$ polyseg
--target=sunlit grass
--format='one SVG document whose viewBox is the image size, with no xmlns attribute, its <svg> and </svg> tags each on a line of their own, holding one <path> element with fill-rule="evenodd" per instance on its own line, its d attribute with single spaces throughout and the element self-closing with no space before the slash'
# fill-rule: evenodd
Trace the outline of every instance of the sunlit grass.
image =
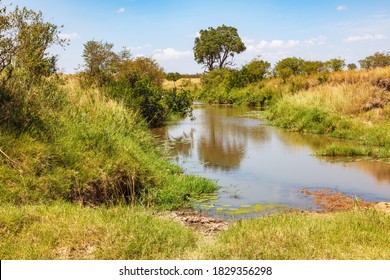
<svg viewBox="0 0 390 280">
<path fill-rule="evenodd" d="M 243 220 L 230 225 L 227 231 L 206 239 L 199 234 L 174 221 L 154 214 L 155 209 L 125 206 L 86 208 L 73 204 L 57 202 L 53 204 L 30 206 L 21 206 L 1 205 L 0 210 L 0 259 L 7 259 L 135 259 L 247 259 L 251 260 L 264 259 L 283 259 L 287 260 L 302 259 L 341 259 L 368 259 L 373 260 L 390 258 L 390 250 L 388 244 L 388 233 L 390 229 L 390 216 L 374 210 L 358 210 L 328 214 L 298 213 L 277 214 L 252 220 Z"/>
<path fill-rule="evenodd" d="M 215 243 L 206 247 L 203 257 L 207 259 L 275 259 L 291 260 L 320 259 L 390 259 L 390 251 L 388 233 L 390 229 L 390 216 L 373 210 L 361 211 L 327 214 L 277 214 L 269 217 L 252 220 L 243 220 L 233 225 L 225 232 L 218 236 Z"/>
<path fill-rule="evenodd" d="M 194 250 L 198 240 L 198 235 L 175 222 L 166 219 L 153 216 L 151 210 L 121 206 L 107 208 L 99 207 L 95 209 L 89 208 L 81 208 L 75 204 L 57 203 L 50 205 L 16 207 L 4 205 L 0 207 L 0 259 L 7 259 L 144 259 L 171 259 L 184 258 L 189 250 Z"/>
</svg>

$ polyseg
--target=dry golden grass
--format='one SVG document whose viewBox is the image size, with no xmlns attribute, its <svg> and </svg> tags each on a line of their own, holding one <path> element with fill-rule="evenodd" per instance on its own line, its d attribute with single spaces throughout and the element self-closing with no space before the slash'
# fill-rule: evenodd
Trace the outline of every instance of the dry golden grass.
<svg viewBox="0 0 390 280">
<path fill-rule="evenodd" d="M 352 84 L 356 83 L 367 82 L 374 83 L 380 79 L 386 79 L 390 78 L 390 67 L 385 67 L 383 68 L 378 68 L 367 70 L 366 69 L 355 71 L 357 70 L 345 71 L 340 71 L 332 73 L 329 77 L 328 81 L 331 83 L 345 83 Z"/>
<path fill-rule="evenodd" d="M 172 89 L 176 85 L 177 88 L 184 88 L 194 86 L 200 86 L 201 83 L 200 78 L 184 78 L 180 79 L 174 83 L 173 81 L 169 81 L 165 79 L 163 82 L 163 85 L 162 85 L 164 89 Z"/>
<path fill-rule="evenodd" d="M 381 94 L 382 90 L 368 83 L 359 83 L 357 84 L 323 85 L 303 91 L 298 94 L 288 97 L 287 97 L 292 104 L 305 107 L 326 109 L 327 111 L 338 114 L 349 115 L 357 114 L 363 112 L 365 104 L 370 101 L 370 98 Z"/>
</svg>

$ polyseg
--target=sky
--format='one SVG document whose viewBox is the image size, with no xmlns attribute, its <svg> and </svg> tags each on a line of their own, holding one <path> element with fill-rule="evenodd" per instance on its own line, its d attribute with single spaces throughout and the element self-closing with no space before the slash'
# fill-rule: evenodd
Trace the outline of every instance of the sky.
<svg viewBox="0 0 390 280">
<path fill-rule="evenodd" d="M 294 56 L 309 60 L 326 60 L 334 58 L 345 59 L 346 63 L 354 63 L 358 65 L 358 60 L 379 51 L 390 51 L 390 0 L 384 0 L 219 0 L 44 0 L 0 0 L 1 4 L 10 4 L 22 6 L 43 12 L 44 19 L 61 27 L 61 36 L 70 40 L 68 46 L 64 49 L 55 46 L 50 52 L 59 56 L 58 65 L 61 71 L 67 73 L 74 73 L 82 69 L 83 62 L 82 55 L 84 45 L 89 39 L 112 43 L 118 53 L 123 47 L 130 48 L 133 57 L 142 56 L 152 57 L 168 72 L 178 72 L 184 74 L 200 73 L 204 71 L 202 65 L 195 63 L 193 53 L 194 41 L 200 30 L 225 25 L 236 27 L 247 49 L 235 57 L 235 67 L 239 67 L 258 57 L 274 64 L 284 58 Z"/>
</svg>

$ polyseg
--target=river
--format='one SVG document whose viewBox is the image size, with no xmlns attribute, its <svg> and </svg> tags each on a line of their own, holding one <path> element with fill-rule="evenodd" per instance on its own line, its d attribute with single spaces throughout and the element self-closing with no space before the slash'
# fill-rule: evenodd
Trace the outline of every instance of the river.
<svg viewBox="0 0 390 280">
<path fill-rule="evenodd" d="M 251 110 L 247 108 L 236 108 L 229 106 L 194 106 L 193 117 L 169 123 L 164 127 L 154 130 L 154 133 L 160 137 L 169 148 L 175 162 L 182 167 L 185 173 L 202 176 L 216 181 L 221 187 L 217 194 L 195 202 L 196 208 L 212 216 L 227 219 L 236 219 L 252 217 L 290 208 L 305 210 L 317 209 L 310 198 L 301 193 L 302 189 L 314 190 L 321 189 L 330 189 L 371 201 L 390 201 L 390 163 L 361 160 L 350 161 L 331 158 L 320 158 L 312 155 L 319 149 L 333 143 L 345 143 L 346 141 L 331 138 L 324 136 L 287 132 L 277 128 L 265 125 L 264 121 L 243 116 Z"/>
</svg>

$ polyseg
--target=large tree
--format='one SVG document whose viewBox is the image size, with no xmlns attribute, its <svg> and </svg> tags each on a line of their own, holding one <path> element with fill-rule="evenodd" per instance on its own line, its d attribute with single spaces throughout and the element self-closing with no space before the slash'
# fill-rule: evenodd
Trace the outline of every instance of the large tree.
<svg viewBox="0 0 390 280">
<path fill-rule="evenodd" d="M 207 30 L 200 30 L 200 36 L 195 39 L 194 56 L 197 63 L 202 64 L 210 71 L 216 68 L 222 69 L 229 65 L 233 65 L 233 60 L 235 55 L 246 50 L 245 46 L 238 34 L 237 29 L 233 27 L 223 25 L 216 28 L 209 27 Z"/>
<path fill-rule="evenodd" d="M 83 55 L 85 72 L 87 75 L 89 82 L 93 83 L 100 86 L 109 80 L 116 71 L 115 67 L 119 58 L 117 54 L 113 50 L 113 44 L 106 42 L 98 41 L 94 40 L 90 40 L 84 44 L 84 48 Z"/>
<path fill-rule="evenodd" d="M 284 80 L 288 78 L 293 75 L 304 74 L 303 67 L 305 63 L 304 59 L 293 57 L 289 57 L 284 59 L 283 59 L 277 63 L 274 69 L 275 73 L 279 76 Z"/>
</svg>

